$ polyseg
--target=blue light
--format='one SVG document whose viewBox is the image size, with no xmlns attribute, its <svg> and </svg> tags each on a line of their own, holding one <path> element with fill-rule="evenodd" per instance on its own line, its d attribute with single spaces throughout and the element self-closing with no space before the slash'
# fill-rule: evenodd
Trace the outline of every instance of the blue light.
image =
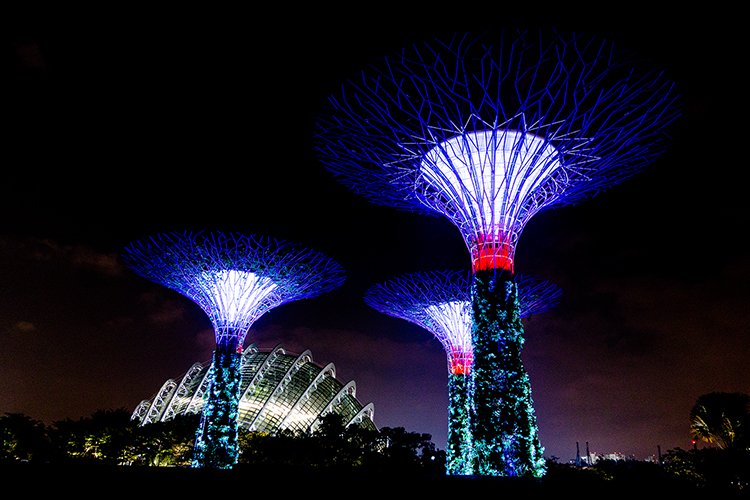
<svg viewBox="0 0 750 500">
<path fill-rule="evenodd" d="M 450 475 L 471 475 L 475 473 L 477 452 L 474 448 L 471 425 L 471 417 L 473 410 L 473 376 L 472 369 L 474 353 L 472 335 L 474 316 L 472 309 L 470 275 L 461 271 L 433 271 L 406 274 L 372 286 L 365 292 L 365 302 L 380 312 L 412 322 L 432 333 L 442 344 L 448 356 L 448 423 L 446 449 L 446 473 Z M 556 305 L 561 293 L 560 289 L 550 283 L 521 274 L 518 279 L 519 309 L 520 317 L 526 317 L 543 312 Z M 497 336 L 498 343 L 504 344 L 506 339 Z"/>
<path fill-rule="evenodd" d="M 172 232 L 158 234 L 144 240 L 132 242 L 124 249 L 123 259 L 128 267 L 143 277 L 180 293 L 200 306 L 212 321 L 216 343 L 211 370 L 211 381 L 196 437 L 193 467 L 230 468 L 236 464 L 238 456 L 237 442 L 241 355 L 243 342 L 252 324 L 269 310 L 291 301 L 314 297 L 339 287 L 345 279 L 343 267 L 323 254 L 295 244 L 265 236 L 216 232 Z"/>
<path fill-rule="evenodd" d="M 474 269 L 485 267 L 477 262 L 485 253 L 482 247 L 503 248 L 502 256 L 509 261 L 500 266 L 511 269 L 518 237 L 527 220 L 544 205 L 554 203 L 555 196 L 538 197 L 540 190 L 554 182 L 557 172 L 562 166 L 560 155 L 546 140 L 529 133 L 497 129 L 463 133 L 439 144 L 425 154 L 421 162 L 418 181 L 426 186 L 415 188 L 425 194 L 419 198 L 425 206 L 450 218 L 461 228 L 474 261 Z M 542 201 L 533 212 L 528 209 L 536 197 Z"/>
<path fill-rule="evenodd" d="M 239 344 L 243 342 L 244 336 L 256 318 L 259 311 L 264 312 L 270 308 L 263 303 L 271 303 L 272 295 L 277 286 L 270 277 L 259 276 L 252 272 L 235 270 L 205 271 L 200 277 L 204 298 L 202 302 L 211 319 L 218 337 L 235 334 L 239 334 Z"/>
<path fill-rule="evenodd" d="M 472 294 L 474 367 L 471 372 L 474 396 L 488 406 L 508 399 L 510 405 L 501 418 L 484 408 L 472 416 L 475 462 L 479 475 L 537 475 L 543 472 L 529 385 L 519 358 L 524 328 L 516 322 L 519 304 L 496 304 L 515 274 L 515 249 L 526 223 L 541 210 L 579 202 L 637 174 L 667 149 L 668 127 L 679 115 L 674 84 L 661 72 L 636 63 L 615 50 L 611 43 L 586 36 L 518 30 L 483 34 L 457 33 L 443 40 L 413 45 L 382 59 L 342 85 L 315 123 L 315 146 L 320 160 L 336 179 L 374 203 L 446 218 L 456 226 L 466 243 L 475 280 L 482 281 L 477 292 Z M 497 292 L 486 281 L 500 275 Z M 504 360 L 504 366 L 494 366 L 498 356 Z M 496 352 L 499 344 L 506 352 Z"/>
</svg>

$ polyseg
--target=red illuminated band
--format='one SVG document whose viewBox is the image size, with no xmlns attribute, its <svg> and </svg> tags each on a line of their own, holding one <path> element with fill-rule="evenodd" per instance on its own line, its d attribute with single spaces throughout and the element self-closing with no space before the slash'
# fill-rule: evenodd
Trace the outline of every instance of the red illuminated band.
<svg viewBox="0 0 750 500">
<path fill-rule="evenodd" d="M 510 243 L 499 238 L 494 240 L 478 238 L 476 244 L 471 248 L 472 260 L 472 269 L 474 272 L 478 271 L 498 269 L 514 272 L 514 250 Z"/>
<path fill-rule="evenodd" d="M 469 352 L 463 352 L 452 348 L 450 358 L 450 373 L 456 375 L 467 375 L 471 372 L 471 368 L 473 364 L 473 354 Z"/>
</svg>

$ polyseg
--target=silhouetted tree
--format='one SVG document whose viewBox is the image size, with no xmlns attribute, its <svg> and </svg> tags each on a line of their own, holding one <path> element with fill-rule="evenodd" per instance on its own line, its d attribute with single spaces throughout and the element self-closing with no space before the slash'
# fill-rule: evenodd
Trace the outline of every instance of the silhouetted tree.
<svg viewBox="0 0 750 500">
<path fill-rule="evenodd" d="M 700 396 L 691 411 L 690 416 L 690 430 L 694 439 L 698 439 L 722 449 L 747 449 L 750 443 L 750 395 L 736 392 L 712 392 Z"/>
<path fill-rule="evenodd" d="M 51 446 L 46 427 L 42 422 L 35 420 L 21 413 L 7 413 L 0 418 L 0 462 L 24 461 L 33 462 L 41 462 L 49 460 L 51 450 Z"/>
<path fill-rule="evenodd" d="M 115 465 L 125 463 L 128 455 L 127 451 L 132 445 L 136 431 L 137 423 L 130 420 L 131 412 L 124 409 L 115 410 L 97 410 L 90 417 L 82 418 L 76 421 L 70 419 L 54 422 L 50 432 L 52 442 L 63 457 L 73 461 L 98 462 Z"/>
<path fill-rule="evenodd" d="M 418 471 L 432 473 L 439 471 L 444 475 L 445 465 L 445 453 L 436 449 L 430 434 L 409 432 L 402 427 L 384 427 L 380 429 L 381 438 L 385 444 L 382 452 L 386 465 L 395 471 L 408 472 Z"/>
<path fill-rule="evenodd" d="M 131 413 L 124 409 L 113 410 L 98 410 L 89 417 L 56 421 L 49 427 L 21 414 L 8 414 L 0 419 L 0 462 L 19 461 L 45 461 L 60 464 L 69 463 L 117 465 L 191 467 L 195 435 L 200 416 L 196 414 L 178 416 L 172 419 L 141 426 L 130 419 Z M 444 476 L 446 454 L 432 443 L 430 435 L 410 432 L 401 427 L 372 430 L 355 424 L 347 425 L 341 416 L 333 413 L 325 416 L 314 431 L 297 433 L 286 430 L 272 434 L 240 429 L 238 440 L 240 452 L 238 465 L 272 473 L 280 472 L 369 473 L 387 472 L 419 475 Z"/>
<path fill-rule="evenodd" d="M 133 438 L 124 453 L 123 462 L 130 465 L 165 466 L 190 467 L 192 459 L 196 430 L 199 424 L 200 414 L 188 414 L 186 415 L 178 415 L 167 421 L 159 421 L 136 427 L 133 433 Z"/>
<path fill-rule="evenodd" d="M 241 430 L 239 436 L 240 453 L 238 462 L 239 466 L 271 469 L 280 467 L 305 472 L 313 471 L 330 473 L 343 472 L 371 473 L 375 472 L 424 473 L 444 475 L 445 453 L 435 448 L 430 435 L 407 432 L 404 428 L 385 428 L 380 431 L 366 429 L 355 424 L 346 425 L 341 416 L 333 414 L 323 417 L 320 424 L 314 431 L 307 433 L 295 433 L 283 431 L 273 434 Z"/>
<path fill-rule="evenodd" d="M 677 448 L 669 451 L 662 457 L 662 466 L 669 476 L 681 482 L 706 490 L 719 493 L 735 494 L 750 492 L 750 452 L 744 450 L 711 448 L 686 450 Z"/>
</svg>

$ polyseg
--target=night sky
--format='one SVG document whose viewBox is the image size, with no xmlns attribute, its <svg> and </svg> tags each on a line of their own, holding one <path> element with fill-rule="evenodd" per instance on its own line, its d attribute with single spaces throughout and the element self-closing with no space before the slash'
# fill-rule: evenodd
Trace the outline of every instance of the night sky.
<svg viewBox="0 0 750 500">
<path fill-rule="evenodd" d="M 363 292 L 371 285 L 400 274 L 437 269 L 469 269 L 468 253 L 458 230 L 446 220 L 370 204 L 334 181 L 312 154 L 312 121 L 329 93 L 359 69 L 402 46 L 458 30 L 548 26 L 597 34 L 630 48 L 664 68 L 677 84 L 683 108 L 669 151 L 638 176 L 576 206 L 550 210 L 534 217 L 525 229 L 516 252 L 516 270 L 557 284 L 564 292 L 557 308 L 526 320 L 525 358 L 545 456 L 568 460 L 588 441 L 591 453 L 621 453 L 641 459 L 672 448 L 690 446 L 689 413 L 698 396 L 712 391 L 750 392 L 750 254 L 745 243 L 750 222 L 747 194 L 745 55 L 731 13 L 625 11 L 601 16 L 561 10 L 541 16 L 514 12 L 396 12 L 376 9 L 362 12 L 294 11 L 272 6 L 261 16 L 252 12 L 38 12 L 23 14 L 4 38 L 3 157 L 0 209 L 0 413 L 19 412 L 46 423 L 88 416 L 98 409 L 133 408 L 143 399 L 152 398 L 166 379 L 180 377 L 194 362 L 210 360 L 214 339 L 210 322 L 198 306 L 177 293 L 142 279 L 123 267 L 117 255 L 128 242 L 157 231 L 199 229 L 261 233 L 298 242 L 327 254 L 346 267 L 348 278 L 343 287 L 317 298 L 287 303 L 256 321 L 245 341 L 265 349 L 280 345 L 296 354 L 308 349 L 318 365 L 333 362 L 340 382 L 356 381 L 358 400 L 375 405 L 375 424 L 428 434 L 443 450 L 447 426 L 447 360 L 439 341 L 414 324 L 372 310 L 362 302 Z"/>
</svg>

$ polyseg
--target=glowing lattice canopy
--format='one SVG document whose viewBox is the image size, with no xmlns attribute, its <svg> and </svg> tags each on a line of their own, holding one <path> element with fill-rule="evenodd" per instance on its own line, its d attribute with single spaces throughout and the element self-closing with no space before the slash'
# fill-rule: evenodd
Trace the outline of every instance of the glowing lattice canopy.
<svg viewBox="0 0 750 500">
<path fill-rule="evenodd" d="M 531 398 L 530 382 L 522 364 L 523 326 L 520 322 L 518 289 L 513 281 L 515 248 L 526 222 L 541 210 L 577 202 L 633 176 L 665 151 L 670 123 L 679 115 L 675 86 L 665 72 L 597 37 L 561 33 L 554 30 L 528 30 L 488 31 L 481 34 L 461 33 L 406 47 L 362 70 L 331 95 L 315 126 L 315 146 L 320 160 L 336 179 L 374 203 L 446 217 L 459 229 L 472 256 L 472 337 L 474 358 L 469 385 L 472 470 L 474 474 L 541 477 L 546 471 Z M 456 414 L 458 432 L 466 430 L 464 414 Z M 467 408 L 457 400 L 451 409 L 461 412 Z M 463 444 L 456 444 L 457 457 L 464 452 Z"/>
<path fill-rule="evenodd" d="M 538 190 L 553 181 L 555 172 L 562 167 L 558 152 L 544 139 L 531 134 L 510 130 L 484 130 L 457 136 L 437 145 L 425 155 L 421 163 L 419 180 L 427 185 L 419 191 L 434 194 L 422 198 L 425 205 L 451 218 L 460 227 L 471 252 L 474 269 L 502 268 L 512 270 L 516 243 L 522 226 L 533 214 L 529 207 L 539 207 L 541 203 L 533 203 Z M 541 201 L 548 203 L 552 198 L 546 197 Z"/>
<path fill-rule="evenodd" d="M 662 70 L 650 67 L 648 62 L 593 36 L 545 31 L 508 30 L 503 32 L 463 33 L 409 46 L 376 62 L 342 85 L 316 120 L 315 146 L 320 160 L 339 182 L 375 203 L 426 214 L 445 216 L 459 228 L 471 254 L 475 270 L 500 268 L 513 271 L 514 251 L 525 224 L 540 210 L 577 203 L 635 175 L 667 149 L 669 124 L 679 116 L 675 86 Z"/>
<path fill-rule="evenodd" d="M 217 331 L 234 331 L 247 330 L 251 324 L 255 312 L 264 309 L 263 303 L 273 292 L 278 286 L 268 277 L 261 277 L 252 272 L 232 270 L 220 270 L 213 272 L 205 272 L 200 276 L 204 285 L 197 290 L 203 290 L 201 303 L 210 304 L 206 309 L 211 316 Z"/>
<path fill-rule="evenodd" d="M 423 328 L 432 334 L 442 345 L 447 355 L 449 370 L 451 374 L 466 374 L 470 372 L 473 362 L 473 354 L 471 332 L 473 318 L 470 293 L 470 274 L 462 271 L 447 270 L 406 274 L 372 286 L 366 292 L 365 301 L 369 306 L 383 313 L 406 320 Z M 517 280 L 519 291 L 520 313 L 522 318 L 542 313 L 557 304 L 561 295 L 561 290 L 551 283 L 526 275 L 518 275 Z"/>
<path fill-rule="evenodd" d="M 345 278 L 343 267 L 320 252 L 289 242 L 261 235 L 217 232 L 171 232 L 159 234 L 130 244 L 122 254 L 126 264 L 143 277 L 172 289 L 191 299 L 203 309 L 213 324 L 217 341 L 231 337 L 241 346 L 249 329 L 256 320 L 270 310 L 287 302 L 313 297 L 340 286 Z"/>
<path fill-rule="evenodd" d="M 465 374 L 470 371 L 473 360 L 473 354 L 471 346 L 471 305 L 469 301 L 453 301 L 425 306 L 425 316 L 430 319 L 429 331 L 439 339 L 448 353 L 450 372 L 454 374 Z"/>
</svg>

